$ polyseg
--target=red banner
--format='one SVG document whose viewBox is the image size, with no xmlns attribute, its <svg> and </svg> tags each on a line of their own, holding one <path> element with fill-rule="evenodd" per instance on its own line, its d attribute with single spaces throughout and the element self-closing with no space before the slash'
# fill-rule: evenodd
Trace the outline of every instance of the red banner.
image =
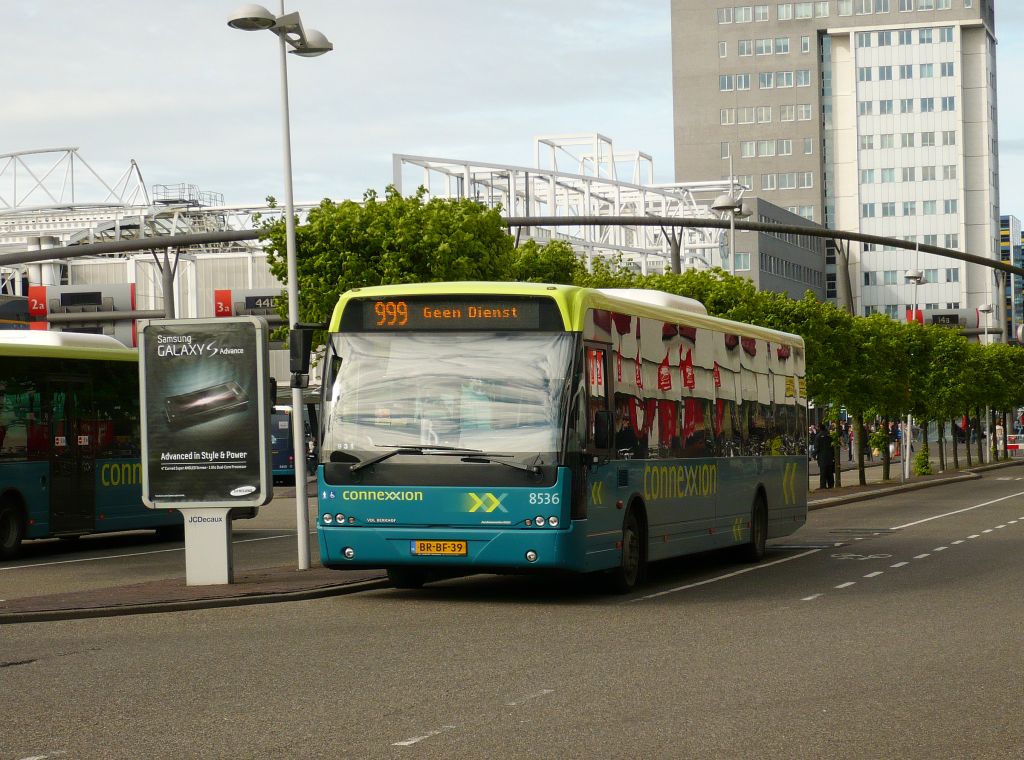
<svg viewBox="0 0 1024 760">
<path fill-rule="evenodd" d="M 695 388 L 695 373 L 693 368 L 692 349 L 687 349 L 684 359 L 682 349 L 680 346 L 680 361 L 679 366 L 683 386 L 690 389 Z"/>
<path fill-rule="evenodd" d="M 667 350 L 664 360 L 659 364 L 657 376 L 658 380 L 658 388 L 662 391 L 668 391 L 672 389 L 672 379 L 670 369 L 669 353 Z"/>
</svg>

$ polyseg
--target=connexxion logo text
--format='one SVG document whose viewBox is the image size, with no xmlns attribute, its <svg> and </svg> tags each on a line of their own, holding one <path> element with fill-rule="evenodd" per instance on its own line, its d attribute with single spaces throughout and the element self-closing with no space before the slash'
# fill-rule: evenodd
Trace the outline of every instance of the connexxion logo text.
<svg viewBox="0 0 1024 760">
<path fill-rule="evenodd" d="M 419 491 L 351 490 L 346 490 L 341 493 L 342 500 L 349 501 L 423 501 L 424 497 L 423 492 Z"/>
</svg>

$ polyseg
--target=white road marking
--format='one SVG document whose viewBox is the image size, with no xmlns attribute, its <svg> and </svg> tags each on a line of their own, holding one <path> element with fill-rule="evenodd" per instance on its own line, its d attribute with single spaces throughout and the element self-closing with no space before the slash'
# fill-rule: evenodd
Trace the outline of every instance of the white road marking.
<svg viewBox="0 0 1024 760">
<path fill-rule="evenodd" d="M 949 547 L 945 546 L 939 546 L 941 547 L 937 547 L 932 550 L 934 552 L 940 552 L 945 550 Z"/>
<path fill-rule="evenodd" d="M 986 529 L 981 532 L 984 534 L 985 534 L 993 532 L 993 529 Z"/>
<path fill-rule="evenodd" d="M 996 529 L 1002 529 L 1006 527 L 1006 524 L 996 525 Z"/>
<path fill-rule="evenodd" d="M 922 553 L 924 554 L 917 555 L 913 558 L 916 559 L 922 559 L 927 557 L 930 556 L 930 553 Z"/>
<path fill-rule="evenodd" d="M 834 587 L 834 588 L 839 589 L 841 589 L 846 588 L 850 586 L 855 585 L 856 582 L 845 582 Z"/>
<path fill-rule="evenodd" d="M 455 726 L 447 725 L 436 730 L 430 731 L 423 735 L 415 737 L 402 741 L 392 743 L 392 746 L 411 746 L 419 742 L 455 728 Z"/>
<path fill-rule="evenodd" d="M 952 545 L 958 545 L 964 542 L 964 540 L 960 539 L 962 540 L 957 540 L 952 542 Z"/>
<path fill-rule="evenodd" d="M 889 566 L 892 568 L 899 568 L 908 565 L 909 563 L 905 561 L 902 561 Z"/>
<path fill-rule="evenodd" d="M 144 556 L 173 552 L 184 552 L 184 546 L 175 548 L 132 553 L 81 558 L 15 566 L 0 567 L 0 571 L 5 571 L 36 568 L 50 566 L 112 559 L 117 560 L 125 558 Z M 292 538 L 294 534 L 279 535 L 231 541 L 235 544 L 270 540 L 281 538 Z"/>
<path fill-rule="evenodd" d="M 1010 520 L 1008 524 L 1015 524 L 1019 521 L 1015 520 Z"/>
<path fill-rule="evenodd" d="M 802 601 L 809 601 L 814 600 L 824 595 L 822 593 L 818 593 L 807 597 L 802 598 Z"/>
<path fill-rule="evenodd" d="M 876 577 L 883 574 L 883 571 L 877 571 L 870 573 L 863 576 L 865 578 L 871 578 Z"/>
<path fill-rule="evenodd" d="M 1024 496 L 1024 491 L 1009 495 L 951 512 L 941 514 L 926 518 L 899 526 L 895 526 L 890 530 L 899 530 L 933 520 L 942 518 L 962 513 L 1000 502 L 1009 499 Z"/>
<path fill-rule="evenodd" d="M 505 702 L 506 706 L 517 706 L 537 698 L 545 696 L 555 692 L 551 689 L 542 689 L 539 691 L 511 701 Z"/>
<path fill-rule="evenodd" d="M 979 537 L 981 535 L 979 534 L 973 534 L 966 537 L 969 539 L 974 539 Z"/>
<path fill-rule="evenodd" d="M 750 572 L 767 568 L 779 564 L 818 553 L 821 549 L 812 549 L 812 550 L 771 562 L 755 565 L 748 568 L 712 578 L 659 592 L 634 599 L 627 600 L 627 604 L 655 598 L 673 593 L 690 589 L 727 579 Z"/>
</svg>

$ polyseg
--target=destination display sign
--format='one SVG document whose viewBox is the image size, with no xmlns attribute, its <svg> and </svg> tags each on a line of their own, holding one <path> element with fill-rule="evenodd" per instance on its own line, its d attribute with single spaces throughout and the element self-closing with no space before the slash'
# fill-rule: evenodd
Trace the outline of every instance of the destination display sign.
<svg viewBox="0 0 1024 760">
<path fill-rule="evenodd" d="M 347 305 L 341 319 L 341 331 L 380 331 L 393 332 L 416 331 L 548 331 L 565 329 L 556 303 L 550 299 L 494 296 L 460 296 L 441 297 L 382 297 L 351 300 Z"/>
</svg>

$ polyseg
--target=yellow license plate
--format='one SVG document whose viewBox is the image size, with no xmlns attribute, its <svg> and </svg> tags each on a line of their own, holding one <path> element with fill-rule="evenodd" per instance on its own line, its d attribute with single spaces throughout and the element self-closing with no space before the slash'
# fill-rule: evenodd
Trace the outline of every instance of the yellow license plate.
<svg viewBox="0 0 1024 760">
<path fill-rule="evenodd" d="M 411 550 L 413 555 L 456 556 L 467 556 L 467 541 L 412 540 L 411 545 Z"/>
</svg>

